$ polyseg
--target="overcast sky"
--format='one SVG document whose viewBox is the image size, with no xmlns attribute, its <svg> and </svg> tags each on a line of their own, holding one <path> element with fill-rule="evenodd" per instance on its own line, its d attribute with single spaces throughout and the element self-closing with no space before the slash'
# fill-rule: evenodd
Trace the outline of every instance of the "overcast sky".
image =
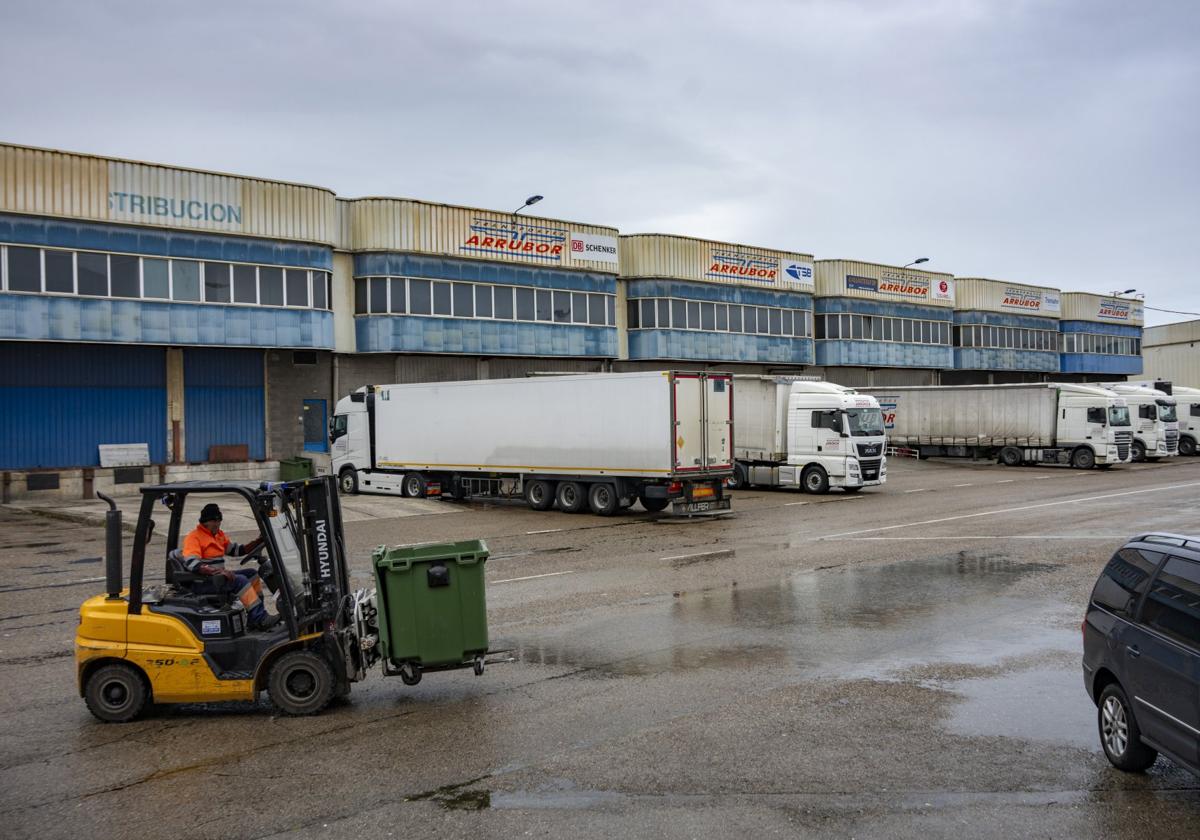
<svg viewBox="0 0 1200 840">
<path fill-rule="evenodd" d="M 931 269 L 1085 291 L 1138 288 L 1152 307 L 1200 313 L 1200 3 L 1195 0 L 813 0 L 809 2 L 355 2 L 73 2 L 6 0 L 0 8 L 0 140 L 318 184 L 345 196 L 389 195 L 507 210 L 542 192 L 541 215 L 618 227 L 623 233 L 665 232 L 894 265 L 929 255 Z M 1148 324 L 1188 319 L 1148 310 Z"/>
</svg>

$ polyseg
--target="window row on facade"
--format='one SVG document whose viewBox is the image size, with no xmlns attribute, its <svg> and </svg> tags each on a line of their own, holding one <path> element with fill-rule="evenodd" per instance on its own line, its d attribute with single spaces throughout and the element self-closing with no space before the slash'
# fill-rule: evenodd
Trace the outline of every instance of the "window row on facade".
<svg viewBox="0 0 1200 840">
<path fill-rule="evenodd" d="M 818 314 L 816 318 L 816 339 L 878 341 L 920 344 L 949 345 L 951 338 L 951 327 L 950 322 L 851 314 Z"/>
<path fill-rule="evenodd" d="M 1079 353 L 1141 356 L 1141 338 L 1085 333 L 1067 333 L 1061 335 L 1061 352 L 1068 353 Z"/>
<path fill-rule="evenodd" d="M 615 296 L 609 294 L 542 289 L 518 286 L 428 280 L 419 278 L 365 277 L 355 279 L 355 315 L 390 314 L 535 322 L 610 327 L 615 326 Z"/>
<path fill-rule="evenodd" d="M 717 303 L 671 298 L 639 298 L 628 301 L 628 329 L 654 329 L 695 330 L 806 338 L 811 337 L 811 313 L 805 310 L 785 308 Z"/>
<path fill-rule="evenodd" d="M 326 271 L 224 262 L 152 257 L 124 254 L 7 245 L 0 249 L 0 290 L 16 292 L 173 301 L 180 302 L 330 309 L 332 276 Z"/>
<path fill-rule="evenodd" d="M 1059 332 L 1055 330 L 1042 330 L 1011 327 L 976 325 L 963 325 L 954 327 L 955 339 L 955 346 L 969 348 L 1006 349 L 1059 352 Z"/>
</svg>

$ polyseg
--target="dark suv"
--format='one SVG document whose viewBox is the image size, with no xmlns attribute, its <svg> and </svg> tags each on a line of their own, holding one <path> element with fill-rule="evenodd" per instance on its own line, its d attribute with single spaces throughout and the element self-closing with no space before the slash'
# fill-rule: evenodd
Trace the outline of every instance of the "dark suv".
<svg viewBox="0 0 1200 840">
<path fill-rule="evenodd" d="M 1094 586 L 1083 627 L 1085 687 L 1097 705 L 1100 738 L 1106 756 L 1115 767 L 1127 771 L 1141 771 L 1153 764 L 1160 752 L 1200 776 L 1200 538 L 1153 532 L 1134 538 L 1113 556 Z"/>
</svg>

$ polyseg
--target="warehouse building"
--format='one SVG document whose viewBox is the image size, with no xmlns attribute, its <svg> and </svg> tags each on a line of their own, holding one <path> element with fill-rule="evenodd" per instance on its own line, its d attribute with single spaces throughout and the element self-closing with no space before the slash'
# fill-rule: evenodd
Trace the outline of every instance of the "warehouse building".
<svg viewBox="0 0 1200 840">
<path fill-rule="evenodd" d="M 1174 384 L 1194 388 L 1200 388 L 1200 319 L 1146 328 L 1143 339 L 1144 379 L 1165 380 Z"/>
<path fill-rule="evenodd" d="M 660 367 L 667 362 L 716 366 L 747 372 L 798 372 L 814 362 L 812 331 L 813 256 L 661 234 L 624 235 L 620 239 L 621 294 L 625 302 L 623 327 L 625 338 L 620 369 Z"/>
<path fill-rule="evenodd" d="M 1144 304 L 1141 300 L 1079 292 L 1064 292 L 1062 296 L 1060 378 L 1069 381 L 1103 381 L 1114 376 L 1136 376 L 1142 374 L 1142 326 L 1144 322 Z"/>
<path fill-rule="evenodd" d="M 960 278 L 955 281 L 956 298 L 953 316 L 953 370 L 942 375 L 942 384 L 992 384 L 1042 381 L 1046 375 L 1059 373 L 1059 320 L 1061 308 L 1061 293 L 1058 289 L 980 278 Z"/>
</svg>

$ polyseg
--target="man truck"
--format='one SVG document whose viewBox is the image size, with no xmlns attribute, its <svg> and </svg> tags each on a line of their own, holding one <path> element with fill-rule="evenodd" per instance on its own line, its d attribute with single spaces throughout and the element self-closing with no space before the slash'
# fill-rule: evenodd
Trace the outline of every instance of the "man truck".
<svg viewBox="0 0 1200 840">
<path fill-rule="evenodd" d="M 1031 463 L 1069 465 L 1078 469 L 1103 468 L 1130 461 L 1133 430 L 1125 398 L 1105 388 L 1090 385 L 1043 383 L 1033 384 L 901 387 L 863 389 L 880 401 L 890 445 L 915 448 L 921 457 L 938 456 L 994 459 L 1008 467 Z"/>
<path fill-rule="evenodd" d="M 370 492 L 416 497 L 442 495 L 460 499 L 472 496 L 522 498 L 532 508 L 611 515 L 637 501 L 647 510 L 690 516 L 727 513 L 732 505 L 723 488 L 733 472 L 733 384 L 730 374 L 662 371 L 632 373 L 571 375 L 507 379 L 366 386 L 339 401 L 331 423 L 332 467 L 343 493 Z"/>
<path fill-rule="evenodd" d="M 833 383 L 786 377 L 735 375 L 736 461 L 731 486 L 801 487 L 806 492 L 824 494 L 833 486 L 851 494 L 865 487 L 882 485 L 886 480 L 886 441 L 881 410 L 876 398 Z"/>
</svg>

